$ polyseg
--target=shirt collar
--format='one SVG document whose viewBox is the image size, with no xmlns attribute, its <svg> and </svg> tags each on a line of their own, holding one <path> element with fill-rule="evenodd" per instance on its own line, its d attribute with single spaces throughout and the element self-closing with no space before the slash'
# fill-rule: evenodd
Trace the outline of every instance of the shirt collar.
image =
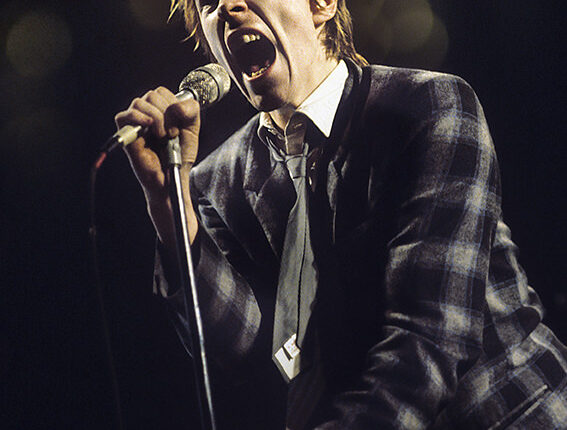
<svg viewBox="0 0 567 430">
<path fill-rule="evenodd" d="M 329 138 L 334 119 L 342 94 L 346 80 L 348 76 L 348 70 L 345 62 L 342 59 L 335 68 L 307 98 L 303 102 L 292 116 L 292 118 L 286 127 L 285 134 L 287 136 L 293 134 L 294 130 L 287 130 L 292 126 L 296 125 L 298 119 L 304 116 L 310 119 L 313 123 L 322 133 L 325 137 Z M 278 130 L 267 112 L 261 112 L 258 131 L 259 136 L 264 142 L 266 130 L 283 139 L 285 139 Z"/>
</svg>

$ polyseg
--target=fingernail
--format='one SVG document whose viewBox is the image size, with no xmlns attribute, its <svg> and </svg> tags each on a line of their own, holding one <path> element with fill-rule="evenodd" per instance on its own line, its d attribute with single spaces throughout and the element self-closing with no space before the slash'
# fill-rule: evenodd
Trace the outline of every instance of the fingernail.
<svg viewBox="0 0 567 430">
<path fill-rule="evenodd" d="M 179 135 L 179 131 L 178 128 L 174 127 L 168 129 L 168 136 L 170 139 L 173 138 L 177 137 Z"/>
</svg>

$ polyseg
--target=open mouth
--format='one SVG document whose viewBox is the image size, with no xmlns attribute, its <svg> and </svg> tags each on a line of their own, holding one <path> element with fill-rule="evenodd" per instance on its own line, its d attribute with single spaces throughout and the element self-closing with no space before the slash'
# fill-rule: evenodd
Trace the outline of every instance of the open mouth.
<svg viewBox="0 0 567 430">
<path fill-rule="evenodd" d="M 233 54 L 239 67 L 248 78 L 255 78 L 260 76 L 266 72 L 275 60 L 276 53 L 273 44 L 263 35 L 256 33 L 245 33 L 232 38 L 229 43 Z"/>
</svg>

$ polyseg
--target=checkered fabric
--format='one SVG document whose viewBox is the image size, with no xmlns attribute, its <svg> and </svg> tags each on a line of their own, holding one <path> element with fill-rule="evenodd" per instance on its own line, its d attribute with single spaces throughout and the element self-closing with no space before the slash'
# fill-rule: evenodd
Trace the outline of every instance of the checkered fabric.
<svg viewBox="0 0 567 430">
<path fill-rule="evenodd" d="M 458 77 L 429 72 L 373 66 L 361 70 L 349 63 L 350 74 L 327 153 L 320 163 L 318 228 L 320 233 L 321 279 L 318 300 L 322 353 L 327 380 L 334 386 L 311 426 L 320 429 L 500 429 L 504 428 L 555 429 L 567 428 L 567 351 L 542 322 L 542 306 L 517 261 L 516 250 L 501 214 L 499 175 L 495 152 L 481 106 L 470 86 Z M 255 135 L 257 116 L 195 169 L 191 185 L 200 216 L 198 276 L 209 347 L 229 375 L 241 375 L 247 364 L 270 362 L 269 337 L 285 216 L 294 200 L 285 193 L 271 196 L 272 183 L 286 173 L 271 164 L 267 152 Z M 158 264 L 156 287 L 174 307 L 177 301 Z M 284 428 L 283 423 L 275 423 L 273 428 Z"/>
</svg>

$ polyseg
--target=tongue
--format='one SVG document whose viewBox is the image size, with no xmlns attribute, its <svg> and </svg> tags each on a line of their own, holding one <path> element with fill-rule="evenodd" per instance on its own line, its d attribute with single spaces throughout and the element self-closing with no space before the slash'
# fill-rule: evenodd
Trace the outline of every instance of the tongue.
<svg viewBox="0 0 567 430">
<path fill-rule="evenodd" d="M 256 72 L 261 69 L 260 65 L 256 64 L 252 64 L 251 66 L 250 64 L 248 71 L 245 73 L 250 74 L 251 74 Z"/>
<path fill-rule="evenodd" d="M 263 68 L 266 68 L 270 66 L 270 62 L 267 58 L 263 64 L 254 64 L 250 65 L 247 71 L 245 72 L 249 75 L 257 72 Z"/>
</svg>

